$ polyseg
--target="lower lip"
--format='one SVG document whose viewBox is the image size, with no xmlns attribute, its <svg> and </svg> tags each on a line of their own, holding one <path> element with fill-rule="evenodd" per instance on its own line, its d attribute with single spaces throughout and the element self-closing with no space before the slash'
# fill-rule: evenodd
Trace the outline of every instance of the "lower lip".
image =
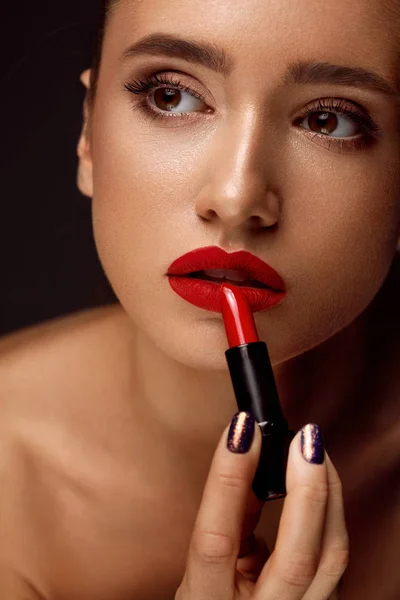
<svg viewBox="0 0 400 600">
<path fill-rule="evenodd" d="M 196 279 L 189 277 L 168 275 L 170 285 L 174 292 L 183 299 L 197 307 L 211 311 L 220 313 L 222 312 L 221 299 L 221 284 L 215 283 L 205 280 Z M 253 312 L 264 310 L 281 302 L 286 294 L 286 292 L 269 289 L 256 288 L 240 286 L 248 301 Z"/>
</svg>

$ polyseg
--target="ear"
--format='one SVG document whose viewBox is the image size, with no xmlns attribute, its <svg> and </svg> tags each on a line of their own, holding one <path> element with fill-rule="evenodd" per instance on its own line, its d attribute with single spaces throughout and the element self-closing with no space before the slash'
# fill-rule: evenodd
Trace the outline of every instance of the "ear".
<svg viewBox="0 0 400 600">
<path fill-rule="evenodd" d="M 77 186 L 82 194 L 91 198 L 93 194 L 93 181 L 92 177 L 93 173 L 90 135 L 89 128 L 90 114 L 88 100 L 88 93 L 90 86 L 90 81 L 91 69 L 83 71 L 80 77 L 81 82 L 85 86 L 87 90 L 83 108 L 83 124 L 81 133 L 77 148 L 77 154 L 79 158 L 77 176 Z"/>
<path fill-rule="evenodd" d="M 88 70 L 83 71 L 80 76 L 80 80 L 81 82 L 86 88 L 88 90 L 90 86 L 90 83 L 91 69 L 86 69 Z"/>
</svg>

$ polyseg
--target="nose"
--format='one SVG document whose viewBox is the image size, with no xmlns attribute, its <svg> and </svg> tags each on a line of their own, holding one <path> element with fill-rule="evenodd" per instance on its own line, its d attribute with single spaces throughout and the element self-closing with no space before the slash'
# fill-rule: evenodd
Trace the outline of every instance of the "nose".
<svg viewBox="0 0 400 600">
<path fill-rule="evenodd" d="M 271 187 L 271 179 L 272 160 L 267 158 L 273 153 L 273 143 L 266 139 L 265 126 L 252 115 L 242 115 L 236 118 L 235 122 L 221 126 L 221 130 L 216 133 L 212 142 L 212 147 L 208 154 L 207 171 L 210 175 L 196 200 L 195 208 L 199 217 L 210 222 L 217 222 L 225 233 L 252 231 L 275 226 L 278 222 L 280 211 L 280 200 L 277 194 Z"/>
</svg>

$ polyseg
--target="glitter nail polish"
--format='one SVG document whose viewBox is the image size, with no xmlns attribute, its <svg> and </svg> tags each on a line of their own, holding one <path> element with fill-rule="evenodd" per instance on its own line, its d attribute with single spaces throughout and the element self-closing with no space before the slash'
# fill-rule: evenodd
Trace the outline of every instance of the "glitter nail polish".
<svg viewBox="0 0 400 600">
<path fill-rule="evenodd" d="M 251 413 L 242 411 L 235 414 L 232 420 L 229 431 L 227 441 L 227 446 L 230 451 L 236 453 L 245 453 L 249 451 L 254 437 L 255 419 Z"/>
<path fill-rule="evenodd" d="M 302 428 L 301 433 L 300 442 L 302 455 L 307 462 L 314 464 L 322 464 L 324 461 L 324 454 L 325 456 L 324 445 L 322 435 L 320 428 L 317 424 L 308 424 Z"/>
</svg>

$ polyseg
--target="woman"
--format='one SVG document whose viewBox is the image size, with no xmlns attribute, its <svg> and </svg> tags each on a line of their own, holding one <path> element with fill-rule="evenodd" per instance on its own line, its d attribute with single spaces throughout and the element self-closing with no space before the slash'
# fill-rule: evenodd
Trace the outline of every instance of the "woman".
<svg viewBox="0 0 400 600">
<path fill-rule="evenodd" d="M 320 0 L 223 2 L 117 0 L 104 6 L 104 23 L 93 68 L 81 77 L 88 89 L 79 154 L 78 186 L 92 201 L 97 251 L 120 304 L 67 317 L 7 337 L 1 342 L 1 421 L 2 459 L 1 580 L 4 599 L 122 600 L 127 599 L 296 599 L 393 600 L 398 597 L 398 431 L 398 263 L 396 249 L 400 228 L 399 48 L 400 12 L 396 0 L 341 0 L 321 6 Z M 284 413 L 296 435 L 290 447 L 286 500 L 262 504 L 250 490 L 261 446 L 261 433 L 248 414 L 233 417 L 246 434 L 240 441 L 228 434 L 230 421 L 237 410 L 224 354 L 228 344 L 220 313 L 183 298 L 169 272 L 176 259 L 199 248 L 217 247 L 228 253 L 247 252 L 269 264 L 285 281 L 284 299 L 254 314 L 260 338 L 267 342 Z M 242 286 L 255 287 L 244 267 L 220 271 L 206 266 L 194 276 L 220 285 L 223 275 Z M 321 431 L 329 454 L 321 446 Z"/>
</svg>

